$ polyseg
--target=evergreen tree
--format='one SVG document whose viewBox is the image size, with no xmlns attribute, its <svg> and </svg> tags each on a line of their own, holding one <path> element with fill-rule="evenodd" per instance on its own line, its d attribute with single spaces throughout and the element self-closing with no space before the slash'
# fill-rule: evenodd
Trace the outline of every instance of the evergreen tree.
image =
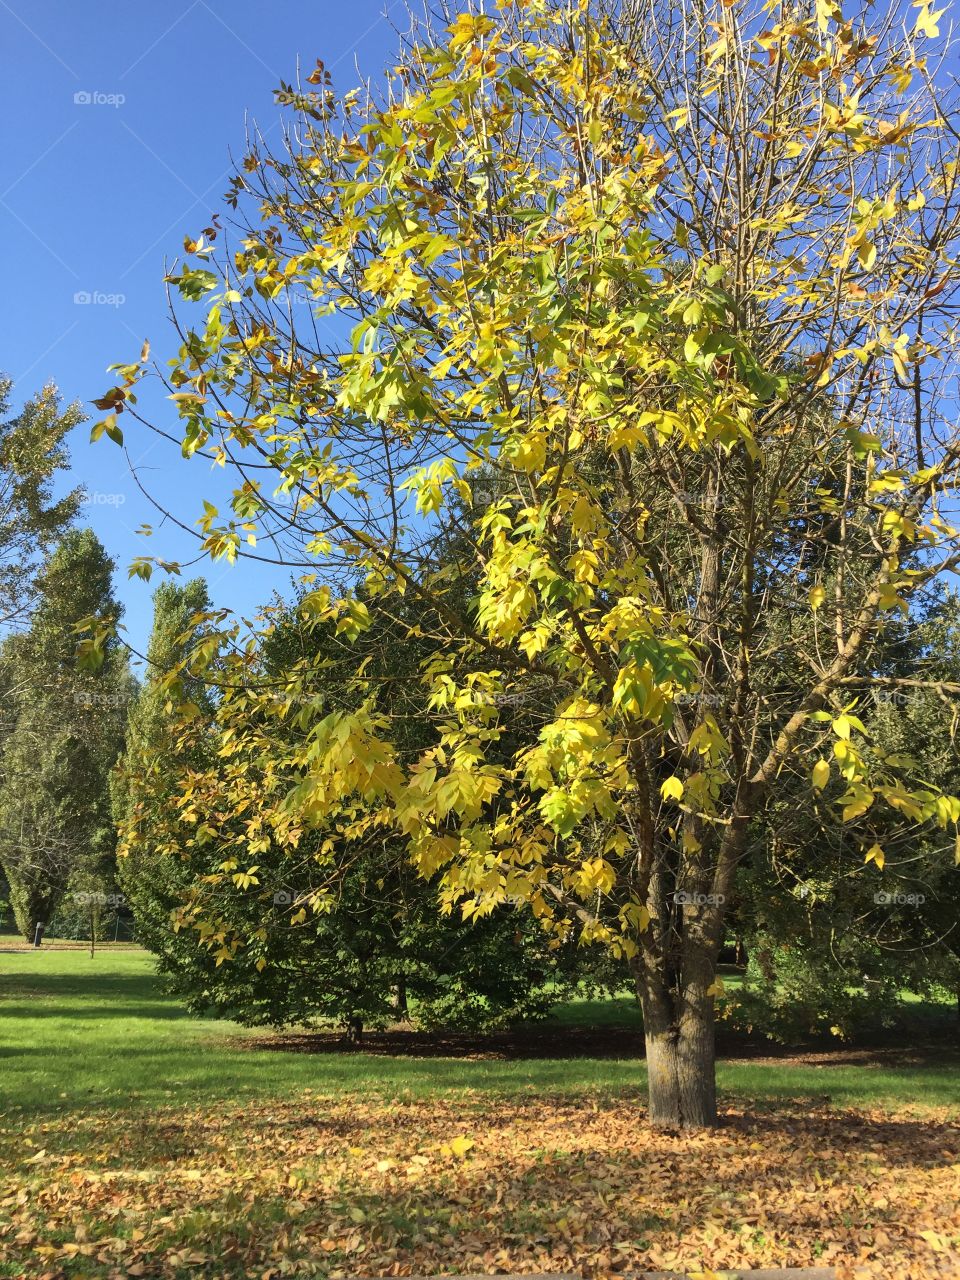
<svg viewBox="0 0 960 1280">
<path fill-rule="evenodd" d="M 126 728 L 126 749 L 111 778 L 111 804 L 115 822 L 126 834 L 118 864 L 118 879 L 136 918 L 139 939 L 156 952 L 161 949 L 164 937 L 170 930 L 170 910 L 180 899 L 184 871 L 177 859 L 158 856 L 156 829 L 173 802 L 179 770 L 199 761 L 203 751 L 178 743 L 178 718 L 174 708 L 187 705 L 202 722 L 212 714 L 211 696 L 204 684 L 190 677 L 187 666 L 191 647 L 199 642 L 199 633 L 190 625 L 209 610 L 210 603 L 205 581 L 197 579 L 182 585 L 166 582 L 155 591 L 153 625 L 147 652 L 148 671 L 136 698 L 130 705 Z"/>
<path fill-rule="evenodd" d="M 39 575 L 38 602 L 28 631 L 8 637 L 0 652 L 3 696 L 9 723 L 0 773 L 0 858 L 8 878 L 17 925 L 26 938 L 33 938 L 38 924 L 46 926 L 71 881 L 77 890 L 102 892 L 112 881 L 115 835 L 110 819 L 108 777 L 122 746 L 124 717 L 133 686 L 125 655 L 114 641 L 107 645 L 104 661 L 96 671 L 84 670 L 77 656 L 79 621 L 95 617 L 114 622 L 120 613 L 111 584 L 113 564 L 91 530 L 70 531 L 62 540 Z"/>
<path fill-rule="evenodd" d="M 29 401 L 17 416 L 9 416 L 12 382 L 0 376 L 0 627 L 22 622 L 35 595 L 37 572 L 47 551 L 75 517 L 83 494 L 76 488 L 58 499 L 53 496 L 53 480 L 70 465 L 65 438 L 84 417 L 76 404 L 62 411 L 56 387 L 48 386 Z"/>
<path fill-rule="evenodd" d="M 209 749 L 214 716 L 209 697 L 189 677 L 190 651 L 203 644 L 203 599 L 198 591 L 187 608 L 183 589 L 165 586 L 157 592 L 150 676 L 129 719 L 128 752 L 114 782 L 115 813 L 121 828 L 121 878 L 142 939 L 156 954 L 172 988 L 197 1012 L 215 1012 L 247 1024 L 280 1026 L 323 1018 L 345 1027 L 351 1039 L 410 1010 L 422 1026 L 488 1027 L 543 1012 L 551 1002 L 545 983 L 558 972 L 557 959 L 542 931 L 528 919 L 502 910 L 464 931 L 457 913 L 444 915 L 436 889 L 416 873 L 401 843 L 378 836 L 352 841 L 349 818 L 341 828 L 305 835 L 294 866 L 259 823 L 256 805 L 232 803 L 233 762 Z M 262 638 L 242 684 L 231 680 L 222 697 L 244 702 L 249 728 L 262 740 L 263 795 L 270 793 L 270 759 L 297 746 L 302 736 L 299 720 L 306 701 L 334 708 L 343 705 L 347 671 L 358 660 L 354 648 L 295 608 L 275 610 L 273 624 Z M 366 637 L 365 660 L 380 675 L 383 704 L 404 708 L 411 751 L 432 731 L 417 697 L 416 673 L 428 646 L 398 643 L 397 626 L 386 618 L 377 632 Z M 334 839 L 350 849 L 350 871 L 330 894 L 323 846 Z M 290 669 L 302 664 L 311 673 L 320 654 L 321 675 L 305 688 L 290 680 Z M 249 850 L 252 865 L 246 872 L 226 853 L 242 842 Z M 252 891 L 238 900 L 232 891 L 238 879 L 247 882 Z M 248 946 L 231 945 L 238 933 L 254 937 Z M 195 629 L 189 644 L 183 636 L 192 612 Z M 216 925 L 204 923 L 220 911 Z"/>
</svg>

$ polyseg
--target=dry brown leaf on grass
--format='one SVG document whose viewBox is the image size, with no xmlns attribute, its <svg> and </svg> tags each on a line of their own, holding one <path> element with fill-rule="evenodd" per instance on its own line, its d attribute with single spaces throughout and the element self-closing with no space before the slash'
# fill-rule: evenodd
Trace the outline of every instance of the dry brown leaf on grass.
<svg viewBox="0 0 960 1280">
<path fill-rule="evenodd" d="M 90 1113 L 51 1122 L 26 1135 L 0 1134 L 16 1172 L 0 1193 L 0 1272 L 25 1277 L 179 1277 L 320 1275 L 329 1277 L 485 1273 L 580 1272 L 590 1277 L 654 1270 L 689 1272 L 711 1267 L 834 1266 L 842 1280 L 943 1280 L 960 1275 L 960 1128 L 944 1114 L 913 1115 L 788 1109 L 749 1116 L 733 1110 L 716 1132 L 682 1136 L 651 1133 L 633 1100 L 524 1099 L 494 1103 L 479 1095 L 454 1102 L 309 1097 L 259 1108 L 167 1111 L 123 1116 Z"/>
</svg>

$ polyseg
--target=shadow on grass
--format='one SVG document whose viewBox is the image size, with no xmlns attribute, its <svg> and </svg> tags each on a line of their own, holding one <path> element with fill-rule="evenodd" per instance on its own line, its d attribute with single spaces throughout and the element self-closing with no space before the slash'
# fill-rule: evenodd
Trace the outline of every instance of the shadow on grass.
<svg viewBox="0 0 960 1280">
<path fill-rule="evenodd" d="M 0 1017 L 18 1018 L 105 1019 L 147 1018 L 152 1019 L 189 1019 L 193 1016 L 164 992 L 161 978 L 151 972 L 119 972 L 100 969 L 93 960 L 88 972 L 44 971 L 38 968 L 8 971 L 0 960 Z M 60 960 L 63 952 L 49 953 Z"/>
<path fill-rule="evenodd" d="M 341 1034 L 335 1031 L 283 1032 L 245 1037 L 243 1047 L 261 1050 L 324 1055 L 366 1055 L 403 1058 L 459 1058 L 471 1060 L 600 1059 L 636 1059 L 645 1056 L 642 1029 L 627 1027 L 558 1026 L 532 1023 L 504 1031 L 487 1033 L 401 1029 L 367 1032 L 359 1045 L 348 1045 Z M 794 1064 L 808 1066 L 903 1067 L 951 1066 L 960 1068 L 960 1047 L 941 1043 L 920 1043 L 907 1048 L 882 1045 L 847 1047 L 829 1041 L 789 1046 L 735 1036 L 718 1032 L 718 1052 L 722 1058 L 733 1061 Z"/>
</svg>

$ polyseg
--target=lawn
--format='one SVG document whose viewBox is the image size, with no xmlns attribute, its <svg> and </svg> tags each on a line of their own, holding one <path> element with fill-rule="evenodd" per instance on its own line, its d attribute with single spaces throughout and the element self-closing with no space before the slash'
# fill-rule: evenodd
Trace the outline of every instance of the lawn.
<svg viewBox="0 0 960 1280">
<path fill-rule="evenodd" d="M 634 1056 L 634 1035 L 621 1028 L 622 1055 L 586 1056 L 397 1056 L 378 1043 L 359 1053 L 283 1051 L 277 1038 L 191 1017 L 162 992 L 144 952 L 42 951 L 0 955 L 0 1159 L 9 1172 L 0 1195 L 0 1275 L 32 1277 L 364 1275 L 483 1271 L 640 1270 L 647 1266 L 811 1265 L 826 1261 L 868 1276 L 955 1276 L 960 1265 L 960 1061 L 953 1053 L 851 1052 L 722 1062 L 719 1073 L 726 1125 L 715 1134 L 682 1137 L 648 1136 L 642 1122 L 643 1063 Z M 563 1010 L 542 1041 L 576 1048 L 578 1033 L 593 1022 L 637 1027 L 635 1012 L 626 1000 L 619 1012 L 583 1003 Z"/>
</svg>

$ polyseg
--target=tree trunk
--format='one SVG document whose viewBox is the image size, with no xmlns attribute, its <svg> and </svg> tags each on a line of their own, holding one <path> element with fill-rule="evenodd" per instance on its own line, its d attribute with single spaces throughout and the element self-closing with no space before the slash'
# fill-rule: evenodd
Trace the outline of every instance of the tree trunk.
<svg viewBox="0 0 960 1280">
<path fill-rule="evenodd" d="M 363 1021 L 361 1017 L 357 1016 L 350 1016 L 347 1021 L 344 1038 L 347 1043 L 352 1046 L 358 1046 L 362 1043 L 363 1029 Z"/>
<path fill-rule="evenodd" d="M 396 988 L 395 999 L 395 1007 L 398 1017 L 404 1019 L 408 1018 L 408 1001 L 406 979 L 402 975 L 398 980 Z"/>
<path fill-rule="evenodd" d="M 648 1082 L 648 1116 L 651 1127 L 668 1129 L 695 1129 L 715 1126 L 717 1122 L 715 1076 L 715 1034 L 712 1001 L 702 984 L 689 984 L 681 997 L 679 1012 L 668 992 L 655 990 L 657 983 L 644 976 L 641 980 L 640 1000 L 643 1012 Z"/>
</svg>

